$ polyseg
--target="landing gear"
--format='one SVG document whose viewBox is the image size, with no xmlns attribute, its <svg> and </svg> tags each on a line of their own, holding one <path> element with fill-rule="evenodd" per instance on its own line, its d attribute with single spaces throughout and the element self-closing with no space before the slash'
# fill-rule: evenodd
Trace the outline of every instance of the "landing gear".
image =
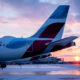
<svg viewBox="0 0 80 80">
<path fill-rule="evenodd" d="M 1 63 L 0 68 L 2 68 L 2 69 L 7 67 L 7 65 L 6 64 L 2 64 Z"/>
</svg>

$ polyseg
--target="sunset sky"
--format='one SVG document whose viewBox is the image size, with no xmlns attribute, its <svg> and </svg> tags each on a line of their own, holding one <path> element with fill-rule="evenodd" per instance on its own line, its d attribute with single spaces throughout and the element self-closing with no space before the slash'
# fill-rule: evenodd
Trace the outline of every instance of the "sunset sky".
<svg viewBox="0 0 80 80">
<path fill-rule="evenodd" d="M 36 32 L 41 26 L 45 21 L 58 6 L 61 5 L 67 4 L 70 5 L 70 8 L 67 20 L 65 27 L 64 34 L 63 33 L 63 38 L 69 36 L 75 35 L 79 37 L 80 37 L 80 0 L 0 0 L 0 37 L 7 36 L 23 37 L 27 37 L 30 36 Z M 69 48 L 64 50 L 58 51 L 54 53 L 51 53 L 55 56 L 59 56 L 58 57 L 64 58 L 65 61 L 73 61 L 75 56 L 80 56 L 80 38 L 79 38 L 75 40 L 76 44 L 76 46 L 74 47 Z"/>
</svg>

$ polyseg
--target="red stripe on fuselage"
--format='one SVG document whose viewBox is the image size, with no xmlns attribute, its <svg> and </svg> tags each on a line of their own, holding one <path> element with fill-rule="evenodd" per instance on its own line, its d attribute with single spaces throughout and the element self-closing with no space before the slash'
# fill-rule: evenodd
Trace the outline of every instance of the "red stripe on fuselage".
<svg viewBox="0 0 80 80">
<path fill-rule="evenodd" d="M 53 40 L 37 40 L 33 42 L 31 46 L 30 46 L 22 57 L 23 58 L 35 56 L 43 52 L 47 46 L 46 43 L 48 43 L 52 41 Z"/>
</svg>

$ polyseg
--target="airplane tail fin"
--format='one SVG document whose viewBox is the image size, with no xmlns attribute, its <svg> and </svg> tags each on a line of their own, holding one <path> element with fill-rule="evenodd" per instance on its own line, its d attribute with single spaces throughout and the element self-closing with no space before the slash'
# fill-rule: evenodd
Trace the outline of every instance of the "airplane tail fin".
<svg viewBox="0 0 80 80">
<path fill-rule="evenodd" d="M 69 5 L 61 5 L 55 10 L 54 14 L 53 12 L 52 14 L 42 26 L 32 37 L 39 38 L 50 38 L 54 39 L 55 38 L 59 40 L 60 39 L 61 39 L 63 33 L 64 27 L 66 20 L 69 8 Z"/>
</svg>

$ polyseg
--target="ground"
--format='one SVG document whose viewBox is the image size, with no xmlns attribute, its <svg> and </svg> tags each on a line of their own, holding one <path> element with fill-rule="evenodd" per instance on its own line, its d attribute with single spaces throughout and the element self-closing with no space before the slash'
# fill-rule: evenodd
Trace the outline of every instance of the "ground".
<svg viewBox="0 0 80 80">
<path fill-rule="evenodd" d="M 8 65 L 7 68 L 3 69 L 0 69 L 0 80 L 80 80 L 80 65 L 68 64 L 38 64 L 34 65 L 30 64 L 32 65 L 24 65 L 20 66 L 16 65 Z"/>
</svg>

